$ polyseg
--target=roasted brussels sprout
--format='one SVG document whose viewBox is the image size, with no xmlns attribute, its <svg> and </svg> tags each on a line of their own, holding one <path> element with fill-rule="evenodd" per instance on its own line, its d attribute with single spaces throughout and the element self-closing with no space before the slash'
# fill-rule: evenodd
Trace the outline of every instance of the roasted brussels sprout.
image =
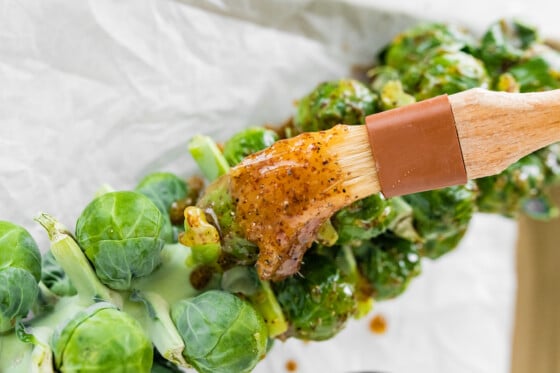
<svg viewBox="0 0 560 373">
<path fill-rule="evenodd" d="M 507 73 L 511 74 L 516 80 L 520 92 L 530 92 L 550 90 L 560 88 L 560 52 L 542 45 L 535 48 L 531 56 L 523 61 L 507 70 Z"/>
<path fill-rule="evenodd" d="M 476 207 L 476 200 L 477 192 L 475 183 L 468 183 L 467 185 L 450 187 L 403 196 L 406 202 L 412 206 L 413 210 L 414 226 L 422 241 L 421 254 L 432 259 L 435 259 L 455 248 L 465 234 Z"/>
<path fill-rule="evenodd" d="M 42 283 L 46 285 L 48 289 L 58 296 L 72 296 L 77 294 L 77 291 L 60 265 L 59 265 L 51 251 L 49 251 L 42 256 L 42 268 L 41 279 Z"/>
<path fill-rule="evenodd" d="M 484 66 L 481 61 L 469 54 L 459 51 L 452 52 L 444 51 L 430 55 L 413 69 L 409 69 L 407 73 L 403 75 L 403 82 L 409 91 L 415 93 L 416 99 L 421 100 L 443 94 L 451 94 L 472 88 L 479 87 L 487 87 L 489 84 L 489 79 Z"/>
<path fill-rule="evenodd" d="M 24 228 L 6 221 L 0 221 L 0 333 L 5 332 L 13 328 L 17 320 L 26 316 L 33 305 L 38 295 L 38 282 L 41 276 L 41 255 L 33 238 Z"/>
<path fill-rule="evenodd" d="M 360 273 L 367 281 L 367 290 L 373 297 L 376 301 L 390 299 L 396 297 L 405 291 L 411 279 L 419 275 L 421 271 L 421 259 L 417 244 L 405 239 L 397 237 L 390 233 L 387 233 L 365 242 L 359 247 L 354 250 Z"/>
<path fill-rule="evenodd" d="M 235 205 L 228 188 L 228 179 L 224 177 L 210 185 L 197 203 L 197 207 L 207 212 L 215 221 L 211 222 L 220 228 L 220 233 L 222 244 L 222 253 L 220 261 L 225 268 L 233 264 L 250 265 L 255 263 L 258 255 L 258 249 L 256 245 L 245 238 L 242 230 L 236 221 L 235 216 Z"/>
<path fill-rule="evenodd" d="M 277 132 L 261 127 L 251 127 L 237 133 L 224 144 L 223 150 L 223 154 L 230 166 L 234 166 L 239 163 L 242 159 L 251 154 L 264 149 L 272 145 L 279 138 Z"/>
<path fill-rule="evenodd" d="M 327 82 L 319 84 L 311 93 L 300 100 L 297 106 L 297 112 L 294 118 L 294 124 L 297 130 L 304 132 L 310 132 L 329 129 L 337 124 L 363 124 L 366 116 L 375 112 L 377 104 L 378 98 L 376 94 L 363 84 L 355 80 L 347 79 Z"/>
<path fill-rule="evenodd" d="M 250 304 L 227 292 L 212 289 L 193 298 L 180 301 L 172 307 L 171 316 L 177 328 L 185 343 L 184 358 L 200 372 L 211 372 L 215 373 L 224 372 L 250 372 L 266 352 L 268 334 L 266 327 L 262 318 Z"/>
<path fill-rule="evenodd" d="M 478 208 L 481 212 L 496 213 L 509 217 L 515 217 L 523 208 L 525 202 L 529 199 L 539 196 L 542 192 L 545 180 L 543 163 L 537 155 L 530 154 L 512 165 L 498 175 L 477 179 L 476 181 L 479 191 L 477 202 Z"/>
<path fill-rule="evenodd" d="M 560 183 L 560 143 L 556 143 L 540 150 L 535 153 L 541 160 L 543 164 L 545 173 L 545 183 L 548 185 L 555 185 Z"/>
<path fill-rule="evenodd" d="M 326 256 L 310 252 L 304 256 L 304 261 L 300 270 L 301 276 L 293 276 L 273 284 L 274 291 L 289 324 L 289 328 L 286 335 L 305 340 L 324 340 L 332 337 L 342 330 L 348 318 L 356 312 L 356 303 L 353 293 L 354 287 L 341 272 L 334 261 Z"/>
<path fill-rule="evenodd" d="M 137 321 L 126 313 L 120 311 L 111 304 L 102 302 L 96 304 L 77 314 L 52 336 L 52 344 L 55 360 L 55 369 L 62 372 L 150 372 L 153 358 L 153 348 L 149 339 Z"/>
<path fill-rule="evenodd" d="M 386 200 L 382 195 L 376 194 L 357 201 L 336 213 L 331 219 L 334 226 L 338 234 L 338 239 L 337 244 L 346 244 L 357 245 L 361 243 L 361 240 L 366 240 L 374 237 L 384 232 L 388 228 L 395 216 L 395 212 L 390 200 Z"/>
<path fill-rule="evenodd" d="M 478 54 L 480 58 L 485 64 L 490 74 L 494 77 L 522 59 L 525 52 L 531 45 L 539 40 L 539 36 L 535 28 L 516 20 L 500 20 L 490 26 L 482 38 L 480 48 Z"/>
<path fill-rule="evenodd" d="M 459 51 L 470 51 L 474 49 L 474 42 L 471 36 L 459 29 L 453 26 L 440 23 L 424 23 L 411 28 L 396 36 L 388 47 L 384 56 L 384 61 L 387 65 L 395 68 L 401 71 L 406 71 L 413 65 L 420 63 L 428 54 L 435 50 L 443 50 L 452 52 Z"/>
<path fill-rule="evenodd" d="M 164 222 L 163 216 L 157 207 L 150 199 L 139 193 L 127 191 L 105 193 L 92 201 L 84 210 L 78 219 L 76 226 L 76 238 L 89 260 L 93 263 L 97 275 L 102 282 L 113 289 L 122 290 L 130 289 L 133 280 L 140 277 L 149 275 L 160 264 L 160 252 L 164 244 L 162 233 Z"/>
</svg>

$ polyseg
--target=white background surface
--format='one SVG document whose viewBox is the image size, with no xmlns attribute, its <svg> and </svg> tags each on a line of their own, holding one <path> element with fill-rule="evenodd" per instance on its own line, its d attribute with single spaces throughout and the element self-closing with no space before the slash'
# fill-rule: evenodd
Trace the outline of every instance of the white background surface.
<svg viewBox="0 0 560 373">
<path fill-rule="evenodd" d="M 98 187 L 105 182 L 118 189 L 131 188 L 147 172 L 166 169 L 185 176 L 194 169 L 186 151 L 186 141 L 196 133 L 206 133 L 222 141 L 243 126 L 267 123 L 280 123 L 293 113 L 293 101 L 310 91 L 319 81 L 348 76 L 354 64 L 370 64 L 376 53 L 394 34 L 421 19 L 428 18 L 461 23 L 479 31 L 499 16 L 516 14 L 540 24 L 546 35 L 558 37 L 556 1 L 482 1 L 456 2 L 444 1 L 354 1 L 343 4 L 337 1 L 150 1 L 0 0 L 0 218 L 26 226 L 44 249 L 48 247 L 45 235 L 31 220 L 39 210 L 53 214 L 70 227 Z M 298 341 L 277 344 L 268 358 L 257 367 L 258 372 L 284 372 L 286 359 L 296 359 L 301 373 L 374 369 L 386 372 L 508 372 L 515 283 L 513 249 L 515 238 L 515 223 L 496 217 L 478 215 L 460 249 L 435 263 L 425 262 L 423 274 L 400 299 L 378 304 L 370 317 L 353 323 L 333 341 L 305 344 Z M 370 318 L 379 312 L 388 319 L 388 333 L 374 336 L 366 329 Z"/>
</svg>

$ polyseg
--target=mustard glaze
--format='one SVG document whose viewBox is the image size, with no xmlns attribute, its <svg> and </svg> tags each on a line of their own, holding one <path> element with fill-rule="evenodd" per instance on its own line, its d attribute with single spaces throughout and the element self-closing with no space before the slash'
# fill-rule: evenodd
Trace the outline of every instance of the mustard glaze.
<svg viewBox="0 0 560 373">
<path fill-rule="evenodd" d="M 230 170 L 230 192 L 235 202 L 235 218 L 248 240 L 254 242 L 259 248 L 257 271 L 262 279 L 279 280 L 297 272 L 304 253 L 310 247 L 316 236 L 319 228 L 332 214 L 349 203 L 350 197 L 343 184 L 344 172 L 338 163 L 336 156 L 329 151 L 333 144 L 344 139 L 345 128 L 336 128 L 326 132 L 304 133 L 297 137 L 276 142 L 273 146 L 247 157 L 237 166 Z"/>
</svg>

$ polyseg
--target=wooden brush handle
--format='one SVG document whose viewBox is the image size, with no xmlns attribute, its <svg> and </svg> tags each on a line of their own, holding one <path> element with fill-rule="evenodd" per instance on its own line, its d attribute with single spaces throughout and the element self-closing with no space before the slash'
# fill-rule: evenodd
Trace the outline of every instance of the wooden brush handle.
<svg viewBox="0 0 560 373">
<path fill-rule="evenodd" d="M 471 179 L 497 174 L 522 157 L 536 150 L 560 140 L 560 89 L 536 93 L 516 93 L 494 92 L 476 88 L 449 96 L 467 175 Z"/>
</svg>

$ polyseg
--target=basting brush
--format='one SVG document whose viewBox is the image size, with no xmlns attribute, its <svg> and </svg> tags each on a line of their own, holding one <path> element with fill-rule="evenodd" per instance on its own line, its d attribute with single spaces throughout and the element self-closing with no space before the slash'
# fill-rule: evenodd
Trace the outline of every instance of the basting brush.
<svg viewBox="0 0 560 373">
<path fill-rule="evenodd" d="M 540 148 L 560 140 L 560 90 L 537 93 L 509 93 L 472 89 L 457 94 L 440 96 L 396 109 L 368 116 L 364 126 L 338 125 L 327 131 L 308 133 L 277 142 L 263 151 L 248 157 L 230 171 L 230 190 L 236 202 L 236 214 L 249 240 L 256 243 L 260 249 L 257 268 L 262 279 L 279 279 L 296 272 L 304 252 L 310 246 L 320 227 L 333 213 L 357 200 L 379 192 L 386 197 L 390 197 L 463 184 L 468 180 L 497 174 L 522 157 Z"/>
</svg>

